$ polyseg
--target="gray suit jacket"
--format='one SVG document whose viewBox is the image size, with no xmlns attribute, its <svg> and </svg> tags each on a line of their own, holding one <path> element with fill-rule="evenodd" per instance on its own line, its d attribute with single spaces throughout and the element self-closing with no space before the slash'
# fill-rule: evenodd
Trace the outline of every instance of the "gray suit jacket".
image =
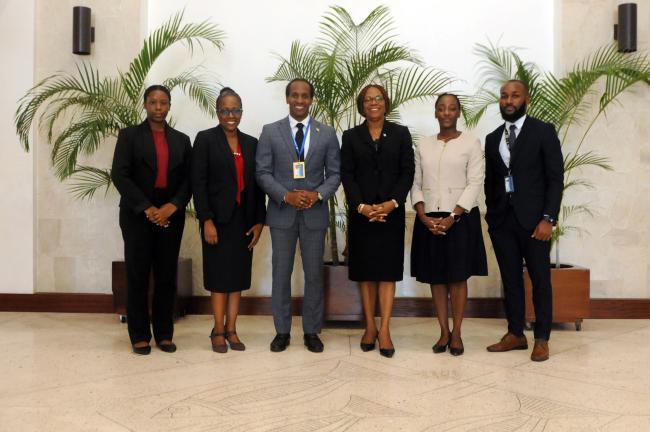
<svg viewBox="0 0 650 432">
<path fill-rule="evenodd" d="M 267 208 L 266 223 L 269 227 L 286 228 L 293 226 L 297 210 L 282 201 L 287 192 L 299 189 L 318 191 L 324 200 L 303 211 L 306 225 L 311 229 L 325 229 L 328 224 L 328 210 L 327 201 L 337 190 L 340 184 L 340 148 L 334 129 L 313 119 L 310 129 L 310 143 L 305 162 L 306 179 L 293 179 L 293 165 L 298 159 L 292 139 L 289 119 L 286 117 L 278 121 L 264 126 L 259 140 L 256 157 L 256 175 L 259 186 L 270 196 Z"/>
</svg>

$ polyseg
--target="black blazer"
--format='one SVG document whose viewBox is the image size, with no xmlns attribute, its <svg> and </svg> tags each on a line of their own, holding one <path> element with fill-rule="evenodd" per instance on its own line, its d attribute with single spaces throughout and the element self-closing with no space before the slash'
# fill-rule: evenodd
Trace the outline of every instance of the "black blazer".
<svg viewBox="0 0 650 432">
<path fill-rule="evenodd" d="M 514 185 L 511 201 L 516 217 L 523 228 L 533 230 L 545 214 L 557 219 L 560 208 L 563 188 L 563 179 L 564 169 L 560 143 L 553 125 L 529 116 L 527 116 L 516 140 L 515 147 L 511 156 L 511 167 Z M 507 168 L 499 152 L 499 145 L 506 125 L 502 125 L 486 137 L 485 145 L 486 173 L 484 186 L 487 210 L 485 218 L 490 228 L 497 228 L 503 221 L 509 205 L 504 180 L 507 175 Z"/>
<path fill-rule="evenodd" d="M 202 224 L 206 219 L 212 219 L 216 223 L 227 223 L 231 220 L 236 203 L 237 185 L 236 170 L 233 156 L 224 132 L 221 126 L 198 132 L 193 146 L 191 175 L 195 206 L 198 218 Z M 242 151 L 244 162 L 245 189 L 242 194 L 242 207 L 244 211 L 246 222 L 249 227 L 259 223 L 264 223 L 266 214 L 265 203 L 265 194 L 257 185 L 255 177 L 255 158 L 258 140 L 238 130 L 237 132 Z"/>
<path fill-rule="evenodd" d="M 152 198 L 157 170 L 157 163 L 156 152 L 152 134 L 148 121 L 120 130 L 117 141 L 112 166 L 111 177 L 114 184 L 121 195 L 120 207 L 129 209 L 137 214 L 152 206 Z M 169 156 L 167 178 L 169 195 L 171 196 L 170 202 L 180 210 L 184 210 L 191 196 L 189 177 L 191 150 L 191 144 L 188 136 L 167 125 L 165 130 L 169 151 Z"/>
<path fill-rule="evenodd" d="M 375 144 L 370 135 L 366 122 L 344 132 L 342 137 L 341 158 L 341 178 L 350 209 L 355 210 L 361 203 L 375 204 L 395 199 L 400 205 L 404 204 L 413 182 L 415 169 L 414 156 L 411 136 L 408 128 L 385 120 L 382 133 L 375 149 Z"/>
</svg>

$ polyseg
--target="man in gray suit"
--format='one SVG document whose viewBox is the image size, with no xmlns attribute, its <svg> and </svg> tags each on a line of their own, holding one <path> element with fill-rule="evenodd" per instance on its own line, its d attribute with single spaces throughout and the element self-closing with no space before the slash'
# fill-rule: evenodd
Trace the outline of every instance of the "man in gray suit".
<svg viewBox="0 0 650 432">
<path fill-rule="evenodd" d="M 266 222 L 270 229 L 272 242 L 272 305 L 276 335 L 270 346 L 272 352 L 284 351 L 289 344 L 291 324 L 291 283 L 296 245 L 299 240 L 305 280 L 302 315 L 305 346 L 312 352 L 323 352 L 323 345 L 318 336 L 322 327 L 323 313 L 323 258 L 325 234 L 328 224 L 328 200 L 338 189 L 340 182 L 340 148 L 334 129 L 311 118 L 309 111 L 314 95 L 314 85 L 303 79 L 294 79 L 286 87 L 286 101 L 289 106 L 289 116 L 278 121 L 264 126 L 258 144 L 256 159 L 256 175 L 259 186 L 269 195 Z"/>
</svg>

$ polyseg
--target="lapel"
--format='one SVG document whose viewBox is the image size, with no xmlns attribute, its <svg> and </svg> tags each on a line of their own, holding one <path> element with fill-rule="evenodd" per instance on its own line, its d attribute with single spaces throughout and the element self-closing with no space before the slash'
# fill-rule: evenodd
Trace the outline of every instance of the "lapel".
<svg viewBox="0 0 650 432">
<path fill-rule="evenodd" d="M 526 117 L 519 133 L 516 138 L 515 147 L 511 155 L 511 166 L 514 166 L 516 162 L 520 157 L 518 156 L 523 153 L 522 149 L 525 145 L 527 139 L 531 132 L 531 129 L 533 126 L 531 121 L 529 121 L 530 116 L 526 116 Z"/>
<path fill-rule="evenodd" d="M 320 132 L 321 124 L 312 118 L 311 118 L 309 151 L 305 159 L 305 164 L 307 164 L 312 158 L 319 145 Z"/>
<path fill-rule="evenodd" d="M 221 155 L 222 160 L 224 160 L 227 166 L 231 176 L 236 181 L 236 170 L 233 155 L 224 132 L 220 125 L 213 129 L 216 139 L 215 145 L 216 149 Z M 238 136 L 240 144 L 241 142 L 241 138 L 238 130 Z"/>
<path fill-rule="evenodd" d="M 505 122 L 494 131 L 494 135 L 493 143 L 490 147 L 490 149 L 486 148 L 486 153 L 489 149 L 492 158 L 497 159 L 500 169 L 505 173 L 509 170 L 502 158 L 499 150 L 501 139 L 503 135 L 505 128 Z"/>
<path fill-rule="evenodd" d="M 289 117 L 288 116 L 282 120 L 278 124 L 279 132 L 285 147 L 289 152 L 291 156 L 290 159 L 294 161 L 298 161 L 298 159 L 294 145 L 293 140 L 292 133 L 289 121 Z"/>
<path fill-rule="evenodd" d="M 178 136 L 175 130 L 166 124 L 166 138 L 168 146 L 168 152 L 169 156 L 168 163 L 168 173 L 177 166 L 183 162 L 183 153 L 184 149 L 182 143 L 178 140 Z"/>
<path fill-rule="evenodd" d="M 375 142 L 372 137 L 370 133 L 368 128 L 367 121 L 365 121 L 356 127 L 359 136 L 366 146 L 369 151 L 374 155 L 378 152 L 375 149 Z M 385 140 L 390 136 L 391 131 L 390 122 L 384 121 L 381 133 L 377 142 L 377 149 L 381 149 L 381 145 L 382 146 L 386 145 L 389 141 Z"/>
<path fill-rule="evenodd" d="M 157 167 L 157 160 L 156 156 L 155 145 L 153 141 L 153 136 L 151 130 L 147 121 L 146 120 L 139 125 L 142 130 L 142 144 L 143 158 L 146 164 L 156 173 Z"/>
</svg>

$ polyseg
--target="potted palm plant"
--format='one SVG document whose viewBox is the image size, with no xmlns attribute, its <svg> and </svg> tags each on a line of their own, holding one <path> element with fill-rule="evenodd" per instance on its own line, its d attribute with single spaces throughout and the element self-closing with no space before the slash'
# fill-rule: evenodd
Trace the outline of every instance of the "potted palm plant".
<svg viewBox="0 0 650 432">
<path fill-rule="evenodd" d="M 398 108 L 405 103 L 423 100 L 433 97 L 452 81 L 445 72 L 424 66 L 420 58 L 408 47 L 398 42 L 388 7 L 380 6 L 371 11 L 360 23 L 356 23 L 344 7 L 332 6 L 324 15 L 320 25 L 320 35 L 314 44 L 308 45 L 296 40 L 292 43 L 288 57 L 279 56 L 280 64 L 274 74 L 267 78 L 267 82 L 286 81 L 300 77 L 311 81 L 316 90 L 316 97 L 310 113 L 341 132 L 357 124 L 360 120 L 355 101 L 360 90 L 369 83 L 379 83 L 386 88 L 391 98 L 391 110 L 387 118 L 399 122 Z M 325 267 L 326 295 L 326 319 L 355 319 L 361 316 L 360 302 L 350 298 L 357 293 L 357 289 L 347 289 L 347 268 L 338 266 L 342 263 L 337 238 L 337 228 L 345 233 L 347 208 L 335 196 L 329 200 L 329 224 L 328 235 L 331 263 Z M 333 291 L 341 288 L 341 296 Z"/>
<path fill-rule="evenodd" d="M 563 201 L 567 197 L 566 192 L 583 188 L 593 188 L 593 184 L 583 174 L 583 170 L 591 168 L 607 171 L 613 170 L 609 159 L 592 150 L 584 151 L 583 147 L 594 125 L 621 95 L 638 83 L 650 85 L 650 61 L 646 53 L 620 53 L 614 44 L 602 47 L 574 66 L 571 71 L 562 76 L 558 76 L 522 59 L 515 49 L 499 47 L 492 44 L 478 44 L 475 52 L 481 57 L 480 64 L 483 79 L 478 93 L 472 96 L 466 112 L 466 121 L 469 126 L 475 126 L 489 107 L 498 103 L 500 85 L 507 80 L 515 78 L 524 81 L 530 88 L 531 103 L 527 110 L 530 115 L 555 125 L 562 146 L 565 173 Z M 555 251 L 555 261 L 552 271 L 554 322 L 575 322 L 577 331 L 581 326 L 582 318 L 589 316 L 589 269 L 561 263 L 560 254 L 560 238 L 571 232 L 583 232 L 582 228 L 570 224 L 571 217 L 580 214 L 593 216 L 594 210 L 589 203 L 583 202 L 572 204 L 563 203 L 562 208 L 552 240 Z M 527 294 L 526 316 L 528 321 L 534 321 L 530 280 L 526 273 L 525 282 Z"/>
<path fill-rule="evenodd" d="M 220 50 L 223 46 L 224 33 L 215 25 L 206 21 L 196 24 L 183 22 L 183 10 L 172 16 L 144 40 L 141 50 L 131 62 L 128 71 L 102 77 L 96 67 L 86 62 L 77 65 L 75 73 L 60 72 L 47 77 L 38 83 L 21 98 L 15 116 L 15 127 L 21 143 L 26 151 L 30 150 L 29 133 L 33 125 L 46 129 L 48 142 L 52 145 L 51 160 L 54 172 L 59 180 L 67 183 L 72 194 L 79 199 L 91 199 L 98 190 L 108 191 L 111 185 L 111 174 L 109 168 L 80 164 L 78 159 L 81 155 L 90 156 L 108 142 L 113 143 L 120 129 L 140 123 L 145 116 L 142 100 L 149 72 L 163 53 L 175 44 L 183 43 L 192 52 L 195 47 L 211 46 Z M 201 110 L 212 118 L 216 117 L 215 106 L 217 90 L 213 84 L 213 80 L 196 66 L 162 82 L 171 90 L 178 89 L 185 93 Z M 124 306 L 126 280 L 124 262 L 113 262 L 113 281 L 114 301 L 119 314 Z M 191 260 L 182 260 L 179 264 L 179 298 L 191 296 Z M 180 315 L 184 306 L 179 301 Z"/>
</svg>

